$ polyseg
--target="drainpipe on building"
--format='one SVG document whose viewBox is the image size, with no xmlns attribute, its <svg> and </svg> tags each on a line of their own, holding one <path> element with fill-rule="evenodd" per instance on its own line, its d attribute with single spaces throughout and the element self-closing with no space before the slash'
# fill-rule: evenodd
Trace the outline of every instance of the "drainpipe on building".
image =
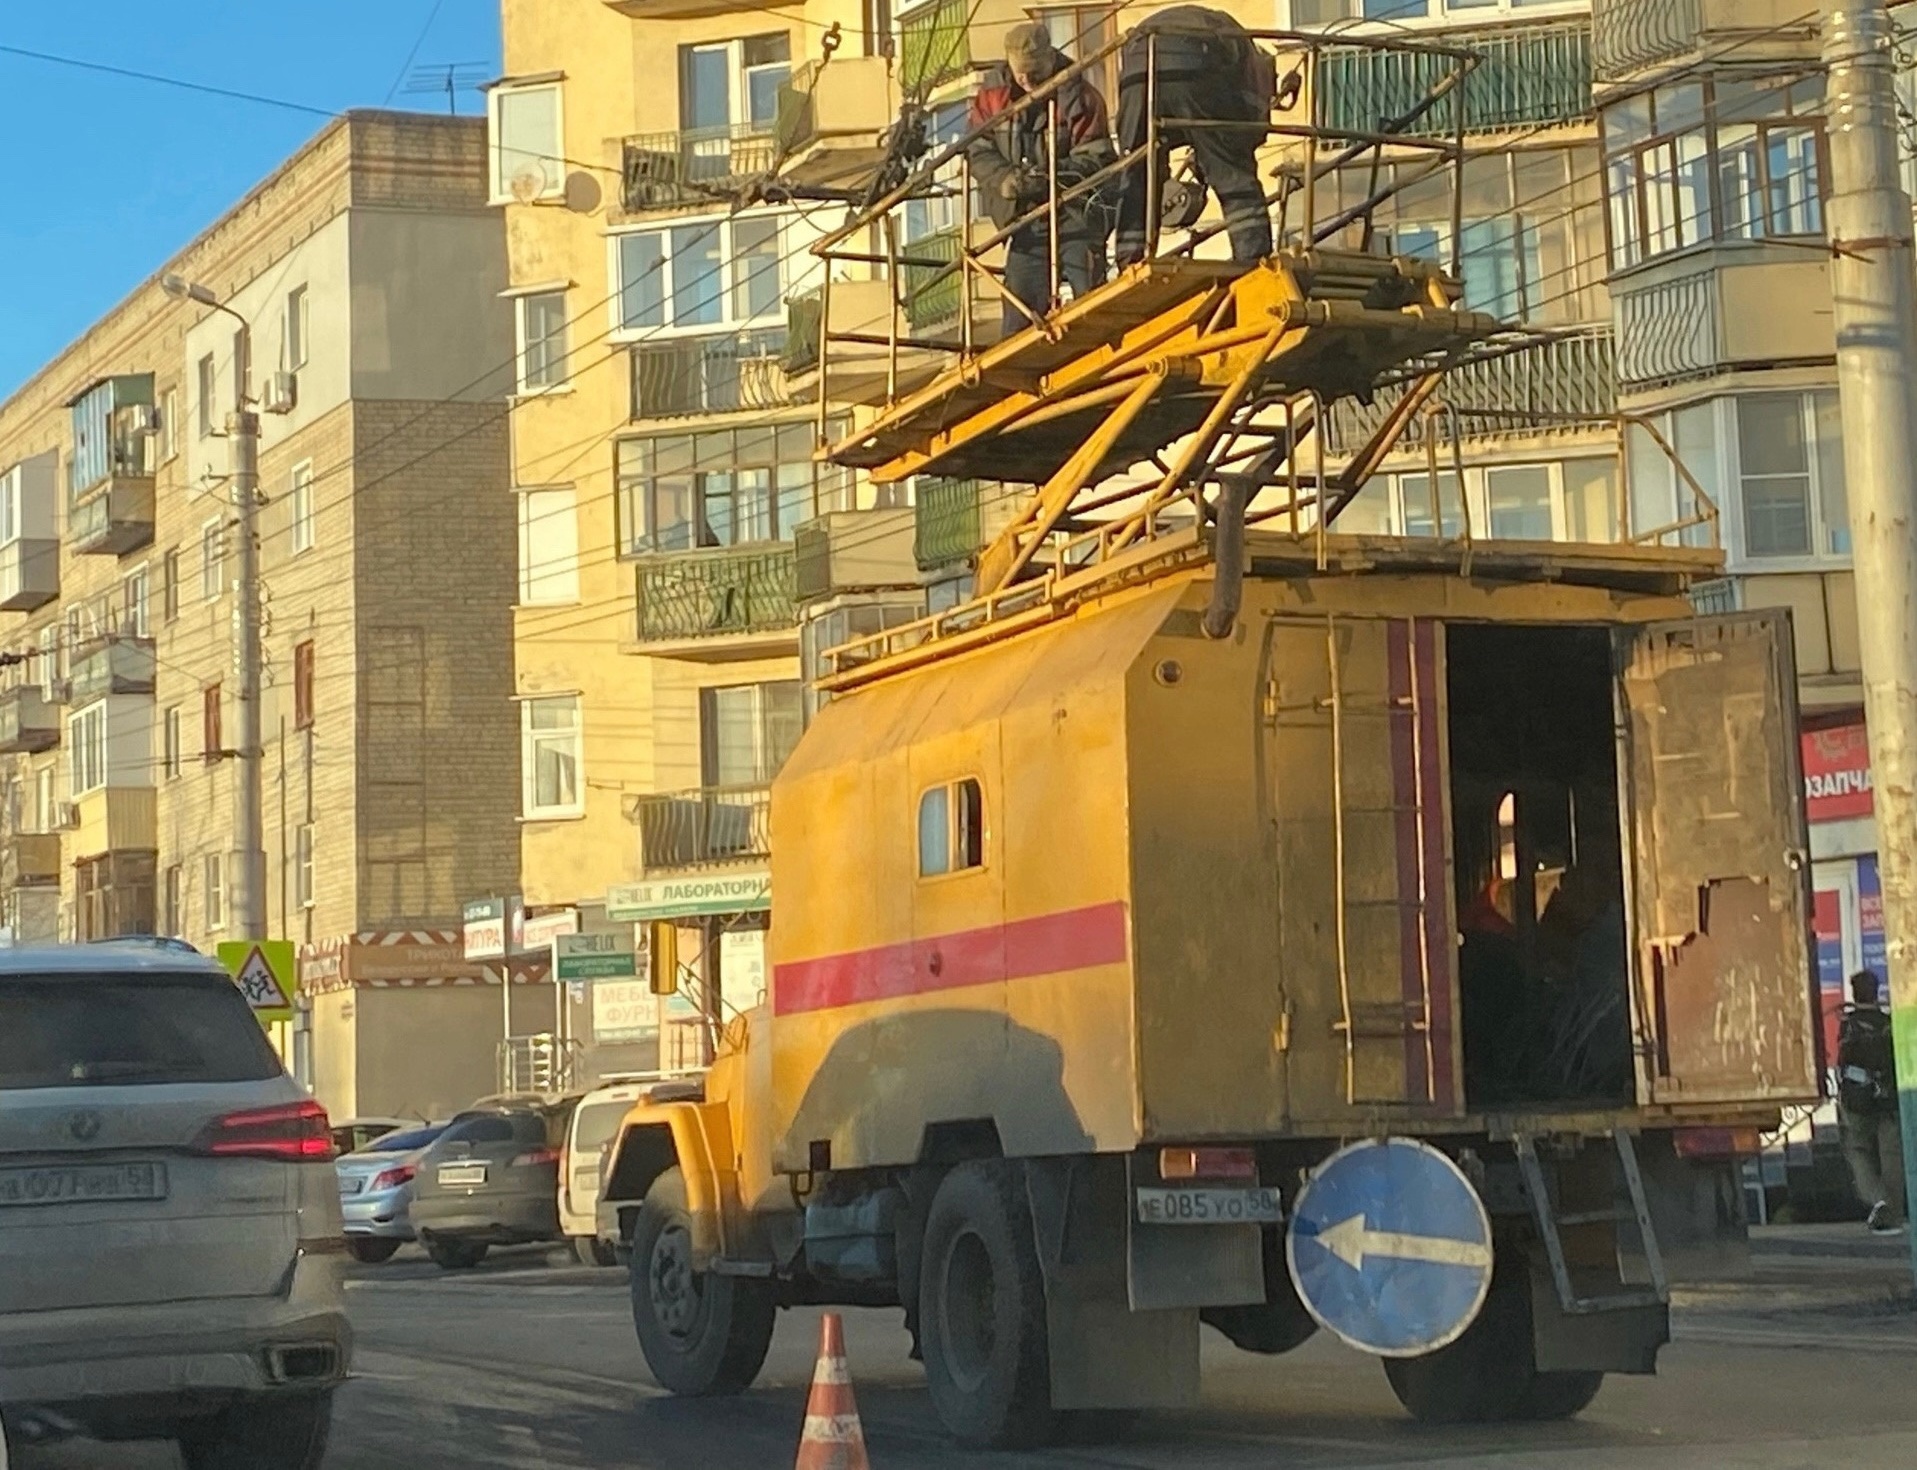
<svg viewBox="0 0 1917 1470">
<path fill-rule="evenodd" d="M 1913 205 L 1901 186 L 1891 19 L 1882 0 L 1841 0 L 1827 15 L 1823 54 L 1828 67 L 1827 126 L 1832 185 L 1828 208 L 1835 334 L 1866 714 L 1874 780 L 1884 927 L 1899 1086 L 1908 1211 L 1917 1217 L 1917 389 L 1917 260 L 1912 249 Z M 1912 1269 L 1917 1274 L 1917 1232 L 1912 1233 Z"/>
</svg>

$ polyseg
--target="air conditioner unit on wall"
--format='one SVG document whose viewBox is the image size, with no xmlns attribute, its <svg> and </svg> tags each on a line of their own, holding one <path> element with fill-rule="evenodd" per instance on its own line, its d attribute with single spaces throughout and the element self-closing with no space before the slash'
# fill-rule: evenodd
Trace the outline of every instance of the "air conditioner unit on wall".
<svg viewBox="0 0 1917 1470">
<path fill-rule="evenodd" d="M 54 810 L 54 825 L 56 830 L 76 830 L 80 825 L 80 806 L 74 802 L 56 803 Z"/>
<path fill-rule="evenodd" d="M 288 414 L 297 406 L 297 373 L 280 371 L 270 375 L 263 387 L 261 403 L 263 411 L 273 414 Z"/>
</svg>

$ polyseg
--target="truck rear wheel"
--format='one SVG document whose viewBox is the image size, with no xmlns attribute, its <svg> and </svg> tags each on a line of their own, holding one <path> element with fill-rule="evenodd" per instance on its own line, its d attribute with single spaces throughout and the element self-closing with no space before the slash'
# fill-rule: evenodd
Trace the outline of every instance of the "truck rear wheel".
<svg viewBox="0 0 1917 1470">
<path fill-rule="evenodd" d="M 1541 1371 L 1536 1368 L 1530 1299 L 1531 1279 L 1521 1253 L 1508 1264 L 1500 1262 L 1480 1314 L 1456 1341 L 1421 1357 L 1385 1359 L 1385 1372 L 1402 1405 L 1418 1420 L 1430 1423 L 1484 1423 L 1518 1419 L 1553 1420 L 1571 1418 L 1593 1401 L 1605 1378 L 1601 1372 Z"/>
<path fill-rule="evenodd" d="M 964 1445 L 982 1448 L 1022 1447 L 1046 1442 L 1056 1426 L 1050 1399 L 1045 1292 L 1028 1205 L 1017 1167 L 994 1159 L 961 1163 L 941 1181 L 927 1218 L 920 1275 L 920 1327 L 928 1385 L 935 1410 L 950 1433 Z"/>
<path fill-rule="evenodd" d="M 677 1395 L 700 1396 L 734 1394 L 751 1386 L 769 1351 L 777 1307 L 768 1283 L 749 1278 L 716 1275 L 694 1270 L 691 1226 L 681 1171 L 675 1166 L 654 1180 L 638 1215 L 632 1239 L 631 1294 L 635 1331 L 648 1366 L 658 1384 Z"/>
</svg>

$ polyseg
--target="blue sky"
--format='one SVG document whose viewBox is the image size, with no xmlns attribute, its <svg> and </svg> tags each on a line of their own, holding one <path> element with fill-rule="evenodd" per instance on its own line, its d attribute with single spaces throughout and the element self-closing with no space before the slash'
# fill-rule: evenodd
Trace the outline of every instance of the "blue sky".
<svg viewBox="0 0 1917 1470">
<path fill-rule="evenodd" d="M 320 117 L 0 54 L 0 135 L 16 139 L 12 198 L 0 205 L 0 266 L 8 286 L 0 303 L 0 398 L 4 397 L 325 124 Z M 497 0 L 436 0 L 398 0 L 184 0 L 171 6 L 133 0 L 92 0 L 72 5 L 0 4 L 0 43 L 333 109 L 380 105 L 401 75 L 409 51 L 420 42 L 413 66 L 477 61 L 495 76 L 499 53 Z M 445 99 L 401 93 L 391 105 L 443 110 Z M 480 96 L 466 91 L 460 110 L 476 113 Z"/>
</svg>

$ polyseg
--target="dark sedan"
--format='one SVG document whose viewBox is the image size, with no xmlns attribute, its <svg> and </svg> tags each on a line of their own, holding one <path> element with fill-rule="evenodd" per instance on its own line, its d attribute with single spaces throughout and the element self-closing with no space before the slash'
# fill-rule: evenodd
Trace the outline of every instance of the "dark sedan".
<svg viewBox="0 0 1917 1470">
<path fill-rule="evenodd" d="M 462 1269 L 476 1265 L 494 1244 L 517 1244 L 557 1240 L 560 1236 L 557 1202 L 559 1149 L 551 1141 L 548 1118 L 532 1110 L 505 1109 L 459 1119 L 418 1157 L 410 1221 L 430 1258 L 444 1269 Z"/>
</svg>

